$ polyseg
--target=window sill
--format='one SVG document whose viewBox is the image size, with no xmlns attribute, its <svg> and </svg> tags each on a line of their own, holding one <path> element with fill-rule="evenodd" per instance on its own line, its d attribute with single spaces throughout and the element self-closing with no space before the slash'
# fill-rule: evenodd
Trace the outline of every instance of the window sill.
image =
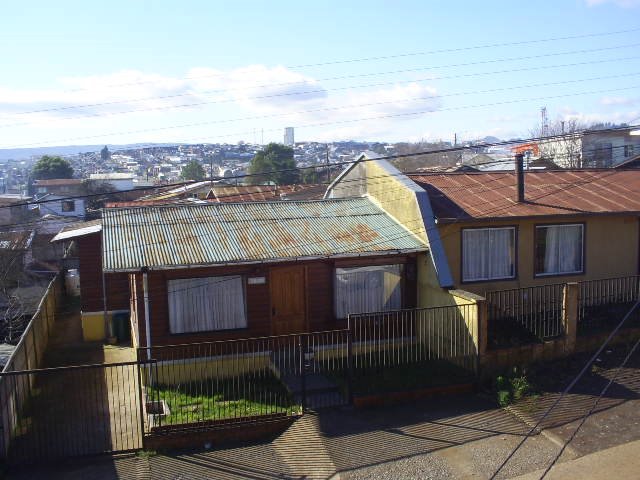
<svg viewBox="0 0 640 480">
<path fill-rule="evenodd" d="M 200 331 L 178 332 L 180 333 L 169 332 L 170 335 L 176 337 L 194 335 L 203 335 L 212 334 L 229 333 L 249 331 L 249 327 L 242 327 L 240 328 L 226 329 L 212 330 Z"/>
<path fill-rule="evenodd" d="M 534 278 L 560 277 L 567 276 L 578 276 L 585 275 L 585 271 L 580 271 L 578 272 L 572 272 L 550 273 L 546 273 L 534 274 Z"/>
<path fill-rule="evenodd" d="M 487 283 L 490 282 L 513 281 L 517 280 L 517 276 L 512 276 L 510 277 L 503 277 L 486 279 L 470 280 L 462 280 L 461 283 L 464 284 Z"/>
</svg>

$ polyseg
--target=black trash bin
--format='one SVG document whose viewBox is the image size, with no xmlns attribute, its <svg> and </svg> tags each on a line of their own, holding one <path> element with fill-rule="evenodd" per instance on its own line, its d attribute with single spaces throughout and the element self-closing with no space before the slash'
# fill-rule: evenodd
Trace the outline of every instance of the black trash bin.
<svg viewBox="0 0 640 480">
<path fill-rule="evenodd" d="M 131 334 L 129 316 L 129 312 L 117 312 L 113 314 L 113 322 L 114 334 L 117 338 L 117 341 L 120 343 L 127 341 L 131 339 Z"/>
</svg>

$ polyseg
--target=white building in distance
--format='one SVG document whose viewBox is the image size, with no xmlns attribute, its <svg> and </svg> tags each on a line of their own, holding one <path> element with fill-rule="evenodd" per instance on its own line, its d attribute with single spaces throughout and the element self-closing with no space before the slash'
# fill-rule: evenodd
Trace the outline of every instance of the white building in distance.
<svg viewBox="0 0 640 480">
<path fill-rule="evenodd" d="M 294 136 L 294 128 L 292 127 L 286 127 L 284 133 L 284 144 L 288 146 L 293 146 L 295 145 Z"/>
</svg>

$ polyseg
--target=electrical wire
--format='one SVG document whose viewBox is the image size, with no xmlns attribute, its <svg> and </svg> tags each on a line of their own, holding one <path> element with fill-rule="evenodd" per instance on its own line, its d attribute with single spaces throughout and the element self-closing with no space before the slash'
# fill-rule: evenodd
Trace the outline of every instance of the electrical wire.
<svg viewBox="0 0 640 480">
<path fill-rule="evenodd" d="M 494 480 L 498 474 L 507 464 L 515 454 L 535 431 L 537 430 L 542 423 L 565 396 L 573 388 L 595 361 L 612 339 L 622 327 L 634 310 L 640 305 L 640 300 L 636 302 L 617 325 L 597 350 L 586 363 L 579 373 L 573 379 L 565 389 L 561 393 L 531 429 L 527 432 L 523 438 L 510 453 L 489 479 Z"/>
<path fill-rule="evenodd" d="M 559 81 L 534 84 L 519 85 L 492 89 L 468 91 L 408 98 L 403 99 L 402 102 L 433 100 L 443 98 L 485 94 L 505 91 L 580 83 L 594 81 L 632 77 L 640 75 L 640 71 L 621 74 Z M 62 117 L 60 121 L 76 120 L 86 118 L 98 118 L 135 113 L 170 110 L 181 108 L 191 108 L 206 105 L 231 102 L 235 100 L 214 100 L 185 104 L 171 105 L 113 112 L 93 113 L 69 117 Z M 219 122 L 226 123 L 241 121 L 283 117 L 295 115 L 333 111 L 364 107 L 397 104 L 398 100 L 393 100 L 346 105 L 335 107 L 330 107 L 274 114 L 220 120 Z M 31 122 L 0 124 L 0 128 L 33 125 L 39 122 Z M 309 92 L 303 92 L 300 94 L 318 92 L 324 90 L 316 90 Z M 44 119 L 40 122 L 47 122 L 50 120 Z"/>
<path fill-rule="evenodd" d="M 445 111 L 455 111 L 478 108 L 490 107 L 510 104 L 553 99 L 622 91 L 639 89 L 639 85 L 611 89 L 597 90 L 549 96 L 545 96 L 472 105 L 425 110 L 393 114 L 382 115 L 337 121 L 313 123 L 300 125 L 296 128 L 307 128 L 325 126 L 333 126 L 366 121 L 396 118 L 403 118 Z M 265 116 L 248 117 L 241 119 L 208 121 L 162 127 L 149 128 L 76 137 L 60 140 L 56 142 L 73 142 L 81 140 L 106 137 L 116 135 L 125 135 L 154 132 L 178 129 L 229 123 L 246 120 L 270 118 L 278 115 L 263 115 Z M 0 146 L 0 148 L 21 148 L 49 144 L 56 141 L 49 140 L 29 144 Z M 230 134 L 226 135 L 215 135 L 219 138 L 226 136 L 235 136 L 239 134 Z M 270 129 L 275 131 L 280 129 Z"/>
</svg>

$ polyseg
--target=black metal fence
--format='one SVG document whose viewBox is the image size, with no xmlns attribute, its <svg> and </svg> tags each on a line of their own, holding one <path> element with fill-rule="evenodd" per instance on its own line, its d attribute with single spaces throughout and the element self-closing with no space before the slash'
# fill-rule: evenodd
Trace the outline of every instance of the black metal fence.
<svg viewBox="0 0 640 480">
<path fill-rule="evenodd" d="M 409 390 L 469 381 L 477 371 L 478 314 L 475 304 L 446 307 L 373 313 L 349 317 L 349 329 L 137 349 L 138 361 L 132 362 L 26 370 L 0 374 L 0 456 L 13 463 L 141 449 L 146 435 L 167 434 L 173 432 L 223 428 L 234 425 L 262 422 L 301 415 L 306 408 L 319 408 L 349 404 L 355 395 Z"/>
<path fill-rule="evenodd" d="M 585 335 L 596 331 L 610 329 L 614 327 L 640 297 L 640 276 L 632 276 L 585 281 L 579 282 L 578 313 L 578 334 Z M 640 327 L 640 312 L 636 311 L 627 321 L 625 327 Z"/>
<path fill-rule="evenodd" d="M 348 392 L 342 386 L 347 385 L 349 337 L 347 329 L 330 331 L 180 345 L 160 346 L 138 350 L 139 358 L 154 358 L 154 363 L 144 368 L 142 378 L 143 400 L 147 433 L 194 429 L 223 427 L 231 423 L 264 421 L 272 418 L 301 415 L 305 407 L 320 408 L 348 403 Z"/>
<path fill-rule="evenodd" d="M 564 294 L 564 284 L 549 284 L 540 286 L 485 292 L 488 312 L 488 348 L 500 348 L 535 343 L 558 337 L 564 334 L 563 322 L 564 310 L 563 302 Z"/>
<path fill-rule="evenodd" d="M 142 448 L 142 439 L 138 381 L 138 362 L 62 367 L 0 373 L 0 417 L 1 421 L 0 452 L 8 463 L 23 463 L 31 461 L 134 450 Z"/>
<path fill-rule="evenodd" d="M 353 339 L 352 347 L 353 387 L 356 394 L 362 394 L 432 387 L 468 381 L 476 373 L 478 356 L 478 313 L 475 303 L 451 306 L 349 315 L 349 326 Z"/>
</svg>

